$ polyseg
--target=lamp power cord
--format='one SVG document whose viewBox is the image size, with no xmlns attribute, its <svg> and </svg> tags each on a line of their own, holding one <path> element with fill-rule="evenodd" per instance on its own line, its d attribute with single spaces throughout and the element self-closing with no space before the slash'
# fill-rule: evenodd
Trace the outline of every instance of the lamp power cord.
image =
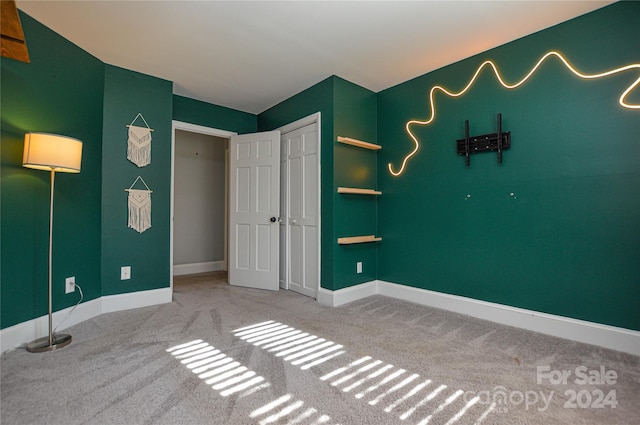
<svg viewBox="0 0 640 425">
<path fill-rule="evenodd" d="M 76 283 L 75 286 L 78 290 L 80 293 L 80 298 L 79 300 L 73 307 L 64 317 L 58 324 L 54 329 L 52 333 L 54 337 L 56 332 L 57 328 L 64 323 L 64 322 L 73 312 L 83 300 L 83 292 L 80 286 Z"/>
</svg>

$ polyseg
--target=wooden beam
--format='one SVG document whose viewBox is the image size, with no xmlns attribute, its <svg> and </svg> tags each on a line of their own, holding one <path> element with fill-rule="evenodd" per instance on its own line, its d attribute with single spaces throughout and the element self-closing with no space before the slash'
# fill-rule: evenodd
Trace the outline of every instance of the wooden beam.
<svg viewBox="0 0 640 425">
<path fill-rule="evenodd" d="M 0 52 L 1 56 L 25 62 L 30 64 L 30 60 L 15 0 L 2 0 L 0 12 Z"/>
</svg>

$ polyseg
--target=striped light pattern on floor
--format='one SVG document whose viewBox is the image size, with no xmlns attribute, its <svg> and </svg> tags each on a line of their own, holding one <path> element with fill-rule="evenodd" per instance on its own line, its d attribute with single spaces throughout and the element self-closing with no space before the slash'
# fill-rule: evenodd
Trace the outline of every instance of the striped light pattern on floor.
<svg viewBox="0 0 640 425">
<path fill-rule="evenodd" d="M 316 336 L 301 331 L 275 321 L 267 321 L 234 330 L 231 332 L 238 338 L 272 353 L 277 357 L 283 357 L 284 361 L 288 362 L 302 370 L 307 370 L 344 354 L 343 346 Z"/>
<path fill-rule="evenodd" d="M 207 384 L 212 386 L 223 398 L 239 392 L 238 399 L 246 397 L 272 385 L 265 379 L 209 344 L 199 339 L 177 345 L 166 350 Z M 251 412 L 249 418 L 257 420 L 260 425 L 266 425 L 277 422 L 281 423 L 288 419 L 286 424 L 291 425 L 299 424 L 312 425 L 328 424 L 332 420 L 329 416 L 318 413 L 317 409 L 310 407 L 305 408 L 302 400 L 294 399 L 291 394 L 287 394 Z"/>
<path fill-rule="evenodd" d="M 306 424 L 312 425 L 329 424 L 332 419 L 327 415 L 319 414 L 316 408 L 304 408 L 304 402 L 294 398 L 291 394 L 287 394 L 251 412 L 249 416 L 253 419 L 259 419 L 259 425 L 266 425 L 272 423 L 286 423 L 287 425 Z"/>
<path fill-rule="evenodd" d="M 195 340 L 187 343 L 177 345 L 166 350 L 201 379 L 224 397 L 238 393 L 240 399 L 271 385 L 265 379 L 204 341 L 200 340 Z"/>
<path fill-rule="evenodd" d="M 419 425 L 428 425 L 437 415 L 437 423 L 452 425 L 464 418 L 463 423 L 481 424 L 496 407 L 495 403 L 488 404 L 479 403 L 479 395 L 468 399 L 463 390 L 449 388 L 445 384 L 438 385 L 430 379 L 422 379 L 419 375 L 366 356 L 337 368 L 321 377 L 320 381 L 325 381 L 347 393 L 352 393 L 356 399 L 362 399 L 370 406 L 382 406 L 385 413 L 396 415 L 402 421 L 408 420 Z M 337 357 L 345 353 L 343 346 L 274 321 L 267 321 L 233 330 L 234 335 L 244 341 L 281 357 L 304 370 Z M 293 403 L 296 410 L 301 407 Z M 280 419 L 274 416 L 274 422 Z"/>
<path fill-rule="evenodd" d="M 381 405 L 386 413 L 397 415 L 400 420 L 409 420 L 419 425 L 427 425 L 438 414 L 438 423 L 453 424 L 459 421 L 464 416 L 464 423 L 481 424 L 496 407 L 495 403 L 485 406 L 479 405 L 480 398 L 476 396 L 469 399 L 461 398 L 465 391 L 452 389 L 444 385 L 437 385 L 430 379 L 420 379 L 420 374 L 411 374 L 405 370 L 375 359 L 369 356 L 365 356 L 346 365 L 337 368 L 321 377 L 320 381 L 326 381 L 339 388 L 345 393 L 353 393 L 355 398 L 365 400 L 369 406 Z M 429 411 L 427 415 L 421 418 L 415 412 L 422 412 Z M 475 421 L 471 420 L 471 415 L 478 416 Z"/>
</svg>

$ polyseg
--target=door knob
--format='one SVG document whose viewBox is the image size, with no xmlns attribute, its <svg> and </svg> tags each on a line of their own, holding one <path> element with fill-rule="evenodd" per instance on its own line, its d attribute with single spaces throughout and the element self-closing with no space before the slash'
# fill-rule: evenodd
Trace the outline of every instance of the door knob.
<svg viewBox="0 0 640 425">
<path fill-rule="evenodd" d="M 277 221 L 279 221 L 279 218 L 273 217 L 271 217 L 270 220 L 273 224 L 274 223 Z"/>
</svg>

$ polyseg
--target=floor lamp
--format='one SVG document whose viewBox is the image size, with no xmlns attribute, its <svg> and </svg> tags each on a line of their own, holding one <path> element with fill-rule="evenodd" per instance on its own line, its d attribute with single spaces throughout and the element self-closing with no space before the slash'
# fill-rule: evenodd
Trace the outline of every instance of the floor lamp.
<svg viewBox="0 0 640 425">
<path fill-rule="evenodd" d="M 29 168 L 50 171 L 50 199 L 49 222 L 48 259 L 48 296 L 49 332 L 48 336 L 37 339 L 27 344 L 27 352 L 42 352 L 51 351 L 68 345 L 71 341 L 71 335 L 65 334 L 54 334 L 52 324 L 52 245 L 54 202 L 54 184 L 56 172 L 79 173 L 81 168 L 82 142 L 76 139 L 47 133 L 26 133 L 24 144 L 23 166 Z"/>
</svg>

